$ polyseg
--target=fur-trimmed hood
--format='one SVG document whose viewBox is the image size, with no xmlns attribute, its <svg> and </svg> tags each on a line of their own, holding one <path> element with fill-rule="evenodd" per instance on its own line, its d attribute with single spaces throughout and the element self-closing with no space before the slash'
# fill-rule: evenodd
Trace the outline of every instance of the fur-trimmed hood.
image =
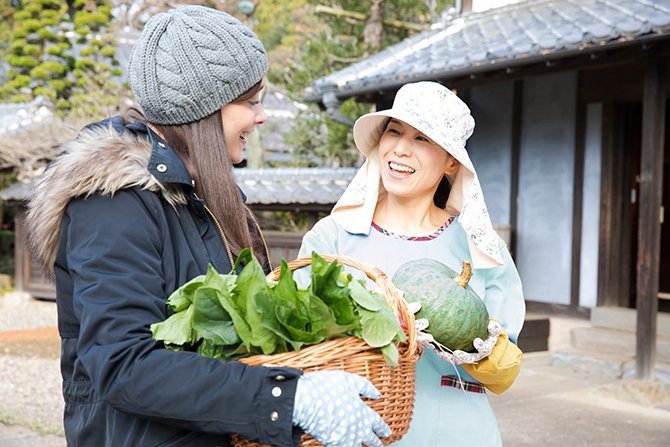
<svg viewBox="0 0 670 447">
<path fill-rule="evenodd" d="M 73 198 L 89 196 L 96 193 L 111 195 L 120 190 L 135 187 L 160 193 L 164 199 L 173 206 L 187 203 L 187 197 L 180 183 L 190 183 L 190 178 L 176 183 L 162 182 L 149 169 L 158 144 L 163 153 L 171 154 L 174 163 L 185 173 L 185 168 L 175 153 L 143 124 L 135 123 L 127 128 L 122 125 L 120 119 L 116 117 L 83 129 L 76 139 L 63 145 L 61 154 L 52 163 L 37 183 L 30 200 L 27 224 L 33 251 L 51 274 L 60 238 L 61 224 L 66 207 Z"/>
</svg>

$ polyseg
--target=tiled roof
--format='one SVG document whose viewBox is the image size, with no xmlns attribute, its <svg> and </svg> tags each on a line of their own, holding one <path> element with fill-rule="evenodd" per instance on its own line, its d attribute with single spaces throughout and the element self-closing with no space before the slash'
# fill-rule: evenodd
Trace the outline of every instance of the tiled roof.
<svg viewBox="0 0 670 447">
<path fill-rule="evenodd" d="M 307 109 L 305 104 L 295 101 L 284 91 L 276 85 L 266 81 L 266 87 L 262 102 L 267 119 L 264 125 L 256 130 L 260 135 L 263 148 L 265 161 L 274 165 L 279 164 L 290 164 L 295 158 L 292 152 L 292 148 L 285 143 L 284 138 L 287 132 L 290 130 L 292 122 L 300 111 Z"/>
<path fill-rule="evenodd" d="M 444 77 L 518 64 L 540 57 L 557 57 L 577 51 L 598 51 L 619 44 L 659 37 L 670 37 L 670 0 L 529 0 L 479 13 L 473 13 L 435 25 L 429 30 L 411 37 L 368 58 L 318 80 L 306 92 L 307 99 L 318 100 L 324 92 L 333 91 L 340 97 L 375 89 L 385 85 L 398 85 L 417 80 Z"/>
<path fill-rule="evenodd" d="M 34 184 L 25 182 L 17 181 L 6 188 L 0 191 L 0 201 L 19 201 L 26 200 L 30 197 L 32 188 Z"/>
<path fill-rule="evenodd" d="M 48 99 L 41 96 L 29 103 L 22 103 L 0 104 L 0 136 L 6 133 L 21 132 L 31 127 L 53 119 L 54 115 L 52 106 Z"/>
<path fill-rule="evenodd" d="M 232 170 L 241 188 L 247 196 L 247 204 L 251 205 L 260 204 L 264 205 L 281 204 L 311 204 L 332 205 L 338 200 L 357 171 L 357 168 L 276 168 L 254 169 L 245 168 Z M 16 182 L 0 192 L 0 200 L 11 201 L 20 201 L 27 200 L 30 196 L 33 183 Z"/>
<path fill-rule="evenodd" d="M 357 171 L 357 168 L 266 168 L 262 169 L 235 169 L 234 173 L 240 187 L 246 195 L 248 204 L 333 204 L 338 200 Z"/>
<path fill-rule="evenodd" d="M 16 144 L 9 146 L 2 139 L 32 132 L 36 134 L 44 134 L 43 130 L 45 125 L 52 123 L 55 127 L 59 120 L 53 111 L 53 107 L 49 100 L 43 97 L 39 97 L 30 103 L 0 104 L 0 169 L 13 166 L 23 169 L 22 160 L 39 157 L 39 151 L 44 148 L 46 140 L 30 140 L 31 146 L 18 148 Z M 291 147 L 284 142 L 284 136 L 290 129 L 291 122 L 300 111 L 307 109 L 306 105 L 292 99 L 278 87 L 268 82 L 263 101 L 264 108 L 268 118 L 264 126 L 257 129 L 260 134 L 265 160 L 273 166 L 291 164 L 296 160 Z M 44 149 L 43 158 L 47 159 L 55 155 L 55 151 Z M 314 157 L 309 160 L 318 164 L 318 158 Z"/>
<path fill-rule="evenodd" d="M 60 143 L 72 135 L 72 131 L 64 125 L 54 113 L 50 102 L 45 97 L 39 97 L 28 103 L 0 104 L 0 170 L 12 169 L 20 177 L 43 169 L 47 162 L 57 154 Z"/>
</svg>

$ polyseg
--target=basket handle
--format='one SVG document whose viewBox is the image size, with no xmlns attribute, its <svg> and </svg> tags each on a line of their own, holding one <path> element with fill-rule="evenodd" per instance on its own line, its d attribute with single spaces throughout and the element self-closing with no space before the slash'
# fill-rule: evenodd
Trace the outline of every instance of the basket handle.
<svg viewBox="0 0 670 447">
<path fill-rule="evenodd" d="M 408 340 L 408 354 L 415 355 L 418 350 L 416 338 L 415 321 L 414 315 L 408 309 L 407 303 L 399 291 L 389 279 L 385 273 L 376 267 L 347 256 L 341 255 L 337 255 L 319 254 L 323 259 L 329 262 L 337 261 L 339 263 L 360 270 L 380 287 L 384 297 L 400 322 L 404 323 L 406 333 Z M 288 267 L 292 271 L 311 265 L 312 260 L 311 257 L 304 257 L 288 262 Z M 281 270 L 280 265 L 267 275 L 268 280 L 278 281 Z"/>
</svg>

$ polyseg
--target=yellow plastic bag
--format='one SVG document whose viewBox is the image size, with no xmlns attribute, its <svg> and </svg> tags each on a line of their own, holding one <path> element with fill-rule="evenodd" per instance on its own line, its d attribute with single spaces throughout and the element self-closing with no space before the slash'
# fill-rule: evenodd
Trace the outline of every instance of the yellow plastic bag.
<svg viewBox="0 0 670 447">
<path fill-rule="evenodd" d="M 500 394 L 507 390 L 511 386 L 518 375 L 520 369 L 523 353 L 514 343 L 510 342 L 506 333 L 502 331 L 495 346 L 489 356 L 474 364 L 462 364 L 463 369 L 493 393 Z"/>
</svg>

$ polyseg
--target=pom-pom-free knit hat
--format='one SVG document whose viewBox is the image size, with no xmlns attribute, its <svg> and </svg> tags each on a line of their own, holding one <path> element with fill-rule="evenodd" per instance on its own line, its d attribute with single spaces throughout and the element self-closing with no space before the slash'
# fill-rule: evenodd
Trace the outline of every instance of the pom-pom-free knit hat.
<svg viewBox="0 0 670 447">
<path fill-rule="evenodd" d="M 170 125 L 183 124 L 199 120 L 213 113 L 236 98 L 262 80 L 268 68 L 265 50 L 262 44 L 251 30 L 229 14 L 203 6 L 184 6 L 152 17 L 146 24 L 131 54 L 128 67 L 130 86 L 148 121 L 153 123 Z"/>
</svg>

